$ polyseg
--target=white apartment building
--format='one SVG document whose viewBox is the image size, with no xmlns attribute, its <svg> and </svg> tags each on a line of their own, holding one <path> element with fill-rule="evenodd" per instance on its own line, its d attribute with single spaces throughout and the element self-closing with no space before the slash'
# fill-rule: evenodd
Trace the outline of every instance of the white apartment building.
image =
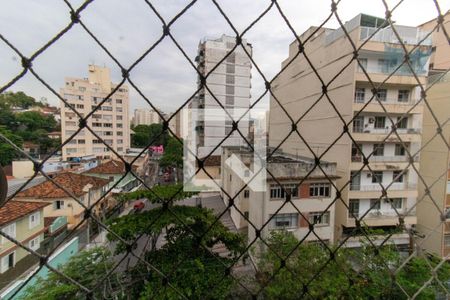
<svg viewBox="0 0 450 300">
<path fill-rule="evenodd" d="M 248 109 L 250 105 L 251 71 L 251 62 L 249 56 L 243 51 L 243 46 L 251 56 L 253 47 L 244 39 L 228 57 L 223 62 L 219 63 L 236 44 L 236 38 L 224 35 L 218 39 L 206 39 L 201 42 L 198 47 L 198 56 L 195 58 L 198 63 L 198 70 L 204 77 L 212 70 L 214 71 L 206 77 L 206 83 L 209 90 L 203 86 L 198 95 L 193 101 L 193 103 L 190 107 L 205 111 L 204 113 L 198 116 L 194 126 L 196 131 L 196 145 L 199 157 L 204 157 L 211 153 L 214 148 L 232 131 L 232 119 L 228 118 L 223 119 L 215 118 L 214 113 L 207 110 L 214 109 L 222 110 L 216 99 L 222 104 L 233 117 L 236 121 L 242 113 L 240 111 Z M 222 145 L 245 145 L 245 141 L 241 137 L 238 132 L 234 131 Z M 247 138 L 249 125 L 248 116 L 239 122 L 238 126 L 241 133 Z M 219 147 L 213 154 L 219 155 L 221 152 Z M 199 87 L 201 87 L 201 77 L 198 80 Z"/>
<path fill-rule="evenodd" d="M 159 115 L 155 110 L 151 109 L 135 109 L 134 111 L 134 115 L 132 121 L 132 122 L 134 126 L 141 125 L 145 125 L 158 124 L 162 122 L 162 121 Z"/>
<path fill-rule="evenodd" d="M 360 47 L 358 58 L 376 89 L 354 59 L 354 51 L 342 28 L 332 29 L 312 27 L 302 34 L 301 40 L 309 39 L 303 48 L 325 84 L 331 82 L 326 89 L 329 99 L 321 97 L 324 87 L 302 54 L 295 58 L 299 50 L 298 43 L 294 42 L 290 45 L 288 58 L 282 63 L 282 67 L 293 61 L 272 85 L 273 93 L 295 121 L 303 116 L 296 127 L 313 152 L 309 149 L 296 133 L 292 134 L 281 147 L 289 153 L 312 157 L 327 151 L 323 159 L 337 162 L 338 183 L 343 201 L 338 201 L 336 207 L 336 239 L 355 233 L 355 217 L 361 219 L 361 224 L 389 232 L 397 232 L 389 239 L 398 245 L 409 245 L 410 235 L 398 231 L 398 224 L 403 223 L 407 229 L 417 223 L 415 207 L 418 194 L 417 186 L 418 176 L 411 164 L 419 169 L 418 154 L 410 160 L 406 151 L 414 154 L 420 149 L 423 105 L 416 102 L 421 98 L 416 78 L 406 65 L 399 67 L 404 58 L 402 49 L 391 27 L 384 24 L 384 19 L 361 14 L 346 23 L 345 27 L 356 47 Z M 292 124 L 277 102 L 271 98 L 270 112 L 269 145 L 276 146 L 292 131 Z M 420 84 L 425 85 L 432 40 L 426 38 L 409 57 Z M 415 27 L 395 25 L 408 51 L 412 50 L 427 33 Z M 359 246 L 358 241 L 349 239 L 347 246 Z M 356 143 L 345 133 L 346 127 Z M 379 28 L 378 32 L 368 41 L 368 37 Z M 388 191 L 385 196 L 382 191 L 382 185 Z M 367 157 L 367 167 L 362 156 Z"/>
<path fill-rule="evenodd" d="M 335 184 L 336 177 L 336 163 L 321 161 L 323 172 L 318 168 L 314 170 L 304 179 L 314 166 L 314 161 L 305 157 L 295 156 L 278 151 L 267 160 L 266 191 L 253 191 L 250 185 L 244 188 L 246 182 L 224 162 L 232 155 L 236 155 L 250 170 L 254 170 L 253 161 L 253 154 L 249 148 L 234 146 L 222 147 L 223 151 L 221 162 L 221 177 L 222 187 L 230 197 L 237 197 L 233 200 L 234 206 L 230 206 L 230 214 L 233 222 L 239 230 L 247 230 L 248 242 L 251 243 L 257 237 L 255 229 L 261 230 L 259 235 L 263 238 L 267 238 L 272 230 L 284 229 L 292 232 L 300 240 L 304 238 L 308 241 L 315 241 L 334 242 L 335 209 L 334 201 L 336 193 L 331 183 Z M 229 197 L 222 191 L 222 197 L 226 205 L 229 205 Z M 290 201 L 285 203 L 288 196 L 290 192 Z M 310 229 L 311 224 L 314 234 Z"/>
<path fill-rule="evenodd" d="M 115 157 L 114 153 L 106 147 L 105 142 L 120 154 L 125 153 L 126 149 L 130 148 L 129 100 L 129 93 L 127 85 L 123 85 L 87 120 L 87 124 L 104 142 L 94 136 L 91 132 L 86 129 L 82 129 L 78 134 L 63 147 L 62 152 L 63 160 L 90 155 L 94 155 L 100 158 L 106 158 Z M 62 104 L 61 109 L 61 120 L 62 140 L 63 142 L 76 132 L 79 127 L 79 118 L 71 108 L 75 109 L 84 117 L 97 107 L 114 89 L 117 85 L 111 82 L 110 75 L 110 69 L 94 65 L 89 65 L 88 72 L 88 78 L 65 78 L 65 86 L 60 89 L 60 94 L 69 104 Z"/>
</svg>

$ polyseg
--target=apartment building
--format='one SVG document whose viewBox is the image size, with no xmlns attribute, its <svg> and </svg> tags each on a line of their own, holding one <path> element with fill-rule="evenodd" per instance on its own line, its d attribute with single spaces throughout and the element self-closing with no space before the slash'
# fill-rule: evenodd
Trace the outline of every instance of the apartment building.
<svg viewBox="0 0 450 300">
<path fill-rule="evenodd" d="M 135 109 L 134 111 L 134 115 L 132 119 L 133 126 L 142 125 L 160 124 L 162 121 L 159 115 L 155 110 L 151 109 Z"/>
<path fill-rule="evenodd" d="M 51 203 L 43 202 L 21 202 L 12 200 L 3 205 L 0 209 L 0 230 L 19 241 L 24 245 L 35 251 L 39 250 L 44 239 L 44 215 L 43 210 Z M 0 237 L 0 289 L 17 279 L 20 275 L 30 268 L 34 264 L 36 264 L 38 260 L 27 251 L 4 237 Z"/>
<path fill-rule="evenodd" d="M 421 103 L 415 105 L 420 98 L 419 83 L 425 85 L 431 48 L 431 38 L 425 38 L 427 32 L 415 27 L 395 25 L 407 50 L 414 50 L 410 55 L 410 60 L 419 81 L 406 65 L 401 65 L 404 59 L 403 51 L 392 29 L 383 19 L 363 14 L 359 14 L 344 25 L 358 52 L 359 66 L 354 57 L 354 51 L 342 28 L 334 29 L 312 27 L 302 34 L 300 39 L 309 41 L 301 48 L 296 40 L 289 46 L 289 57 L 282 63 L 282 67 L 289 65 L 273 83 L 272 90 L 276 98 L 295 121 L 300 120 L 296 127 L 303 139 L 294 132 L 282 145 L 283 150 L 293 154 L 311 157 L 325 153 L 323 159 L 337 162 L 337 175 L 341 176 L 337 181 L 343 201 L 338 201 L 336 207 L 336 239 L 357 233 L 355 217 L 368 227 L 396 233 L 390 238 L 395 244 L 408 246 L 410 240 L 408 235 L 398 231 L 397 224 L 402 223 L 408 229 L 416 224 L 415 206 L 418 194 L 417 185 L 418 177 L 412 165 L 419 169 L 418 154 L 409 160 L 408 152 L 414 154 L 420 149 L 423 107 Z M 269 145 L 276 146 L 292 131 L 293 126 L 286 114 L 272 96 L 270 107 Z M 299 49 L 303 50 L 326 86 L 323 86 L 317 75 L 302 54 L 296 57 Z M 348 246 L 358 246 L 359 242 L 348 240 Z M 421 46 L 415 47 L 423 39 Z"/>
<path fill-rule="evenodd" d="M 253 154 L 249 148 L 234 146 L 222 147 L 223 153 L 221 160 L 221 175 L 222 187 L 226 193 L 222 193 L 222 198 L 228 207 L 230 199 L 227 194 L 233 199 L 234 206 L 230 207 L 230 216 L 236 228 L 248 234 L 248 242 L 252 243 L 257 236 L 255 230 L 258 229 L 262 238 L 267 238 L 273 230 L 285 229 L 294 233 L 297 238 L 316 242 L 320 239 L 325 242 L 330 242 L 334 241 L 335 208 L 334 201 L 336 192 L 331 183 L 335 184 L 337 178 L 336 171 L 336 163 L 320 161 L 324 172 L 317 168 L 311 171 L 314 167 L 314 161 L 306 157 L 296 156 L 278 151 L 267 160 L 266 165 L 268 171 L 265 180 L 265 191 L 254 191 L 250 185 L 246 186 L 245 182 L 250 178 L 250 171 L 242 179 L 225 161 L 234 154 L 250 170 L 257 172 L 254 165 Z M 310 223 L 313 227 L 314 233 L 310 229 Z M 290 201 L 285 203 L 289 196 Z M 247 220 L 251 222 L 250 226 Z"/>
<path fill-rule="evenodd" d="M 218 102 L 222 104 L 236 121 L 244 113 L 239 110 L 248 109 L 250 105 L 251 71 L 251 60 L 242 47 L 251 55 L 253 46 L 244 39 L 228 57 L 222 63 L 221 61 L 236 44 L 235 37 L 223 35 L 217 39 L 206 39 L 200 42 L 196 59 L 199 72 L 204 76 L 211 72 L 207 77 L 205 84 L 209 89 L 202 85 L 200 75 L 198 81 L 200 91 L 190 107 L 199 109 L 203 112 L 191 117 L 195 118 L 195 125 L 191 126 L 196 132 L 195 144 L 193 148 L 197 149 L 199 157 L 204 157 L 211 153 L 215 155 L 220 155 L 220 148 L 213 150 L 232 130 L 232 119 L 212 110 L 222 110 Z M 244 141 L 236 130 L 220 145 L 245 145 Z M 246 137 L 248 133 L 248 116 L 240 121 L 238 125 L 242 134 Z"/>
<path fill-rule="evenodd" d="M 110 180 L 98 178 L 91 176 L 67 172 L 62 172 L 53 178 L 53 181 L 64 187 L 64 190 L 52 182 L 48 180 L 33 186 L 17 194 L 14 199 L 18 201 L 28 202 L 49 203 L 52 205 L 44 207 L 44 217 L 58 217 L 63 216 L 67 217 L 68 225 L 68 229 L 72 229 L 77 225 L 84 220 L 84 215 L 85 209 L 79 202 L 83 203 L 87 208 L 95 204 L 93 211 L 96 215 L 101 215 L 105 212 L 100 209 L 107 206 L 107 199 L 102 197 L 107 190 Z M 77 201 L 65 192 L 66 190 L 78 199 Z"/>
<path fill-rule="evenodd" d="M 433 43 L 428 81 L 427 101 L 431 110 L 424 108 L 422 137 L 424 146 L 420 154 L 421 175 L 426 183 L 419 181 L 419 199 L 417 207 L 417 229 L 422 236 L 421 247 L 442 257 L 447 257 L 450 253 L 450 152 L 448 146 L 450 142 L 450 75 L 445 73 L 450 67 L 450 47 L 442 28 L 433 32 L 432 37 Z M 420 28 L 427 30 L 433 30 L 437 23 L 436 18 L 421 25 Z M 450 33 L 450 10 L 444 16 L 444 26 L 446 31 Z M 440 127 L 442 136 L 437 134 L 438 125 Z"/>
<path fill-rule="evenodd" d="M 120 154 L 124 153 L 130 146 L 129 103 L 129 93 L 127 85 L 122 85 L 108 100 L 97 109 L 87 121 L 87 125 L 104 141 L 104 143 L 90 132 L 86 129 L 83 129 L 63 147 L 62 152 L 63 160 L 75 158 L 93 154 L 100 158 L 109 158 L 115 156 L 113 152 L 108 149 L 105 144 L 107 144 Z M 65 86 L 60 89 L 60 95 L 69 103 L 61 105 L 61 122 L 62 138 L 63 142 L 72 136 L 79 127 L 79 119 L 73 109 L 79 112 L 83 118 L 97 107 L 118 85 L 111 82 L 110 69 L 94 65 L 89 65 L 88 70 L 88 78 L 65 78 Z"/>
</svg>

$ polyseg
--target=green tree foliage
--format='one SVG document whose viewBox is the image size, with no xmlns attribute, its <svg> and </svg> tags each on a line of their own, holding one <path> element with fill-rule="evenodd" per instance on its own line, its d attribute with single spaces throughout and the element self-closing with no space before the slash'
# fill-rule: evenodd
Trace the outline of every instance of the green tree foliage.
<svg viewBox="0 0 450 300">
<path fill-rule="evenodd" d="M 126 215 L 111 221 L 111 229 L 127 242 L 132 243 L 141 236 L 147 236 L 151 239 L 145 254 L 145 259 L 148 264 L 154 266 L 158 271 L 141 262 L 127 272 L 130 277 L 129 281 L 136 282 L 130 289 L 130 298 L 153 299 L 179 299 L 181 294 L 190 299 L 225 299 L 229 295 L 233 283 L 229 276 L 226 276 L 228 268 L 245 247 L 241 236 L 231 232 L 220 222 L 216 222 L 216 217 L 211 210 L 194 206 L 175 205 L 176 201 L 191 194 L 185 194 L 179 190 L 179 186 L 160 186 L 154 188 L 155 194 L 159 193 L 158 197 L 148 194 L 149 201 L 158 205 L 153 209 L 135 214 Z M 230 252 L 228 257 L 222 257 L 210 251 L 214 246 L 219 244 L 224 245 Z M 116 252 L 121 253 L 126 252 L 127 246 L 121 242 L 113 235 L 109 235 L 110 240 L 117 241 Z M 164 234 L 166 242 L 163 246 L 157 246 L 156 240 Z M 141 198 L 144 194 L 139 192 L 127 198 Z"/>
<path fill-rule="evenodd" d="M 0 164 L 4 166 L 10 164 L 12 160 L 13 160 L 20 157 L 20 155 L 11 145 L 0 139 Z M 22 147 L 23 141 L 22 137 L 13 133 L 9 130 L 4 127 L 5 126 L 0 126 L 0 133 L 3 135 L 19 147 Z"/>
<path fill-rule="evenodd" d="M 96 286 L 114 266 L 114 261 L 109 251 L 103 247 L 97 247 L 89 250 L 85 250 L 72 257 L 66 264 L 58 268 L 62 273 L 75 280 L 88 289 L 93 289 L 95 299 L 106 299 L 105 292 L 117 289 L 119 281 L 117 272 L 112 274 L 102 284 Z M 24 294 L 20 299 L 33 299 L 37 300 L 60 299 L 85 299 L 85 293 L 79 287 L 58 274 L 50 271 L 48 277 L 44 279 L 39 277 L 36 283 L 26 289 Z"/>
<path fill-rule="evenodd" d="M 259 271 L 257 275 L 258 283 L 267 288 L 264 289 L 265 299 L 298 299 L 301 295 L 315 299 L 408 299 L 407 295 L 400 289 L 399 284 L 411 297 L 434 276 L 432 269 L 437 267 L 441 260 L 433 256 L 413 257 L 399 271 L 395 272 L 406 260 L 393 246 L 386 246 L 376 249 L 371 245 L 365 245 L 360 249 L 341 249 L 332 255 L 335 249 L 334 247 L 327 248 L 319 244 L 303 243 L 299 246 L 299 241 L 289 232 L 280 231 L 274 232 L 268 240 L 269 247 L 263 251 L 259 250 Z M 416 299 L 435 299 L 437 293 L 443 290 L 437 281 L 433 281 L 423 289 Z M 437 270 L 437 277 L 445 284 L 450 278 L 450 265 L 446 262 Z"/>
<path fill-rule="evenodd" d="M 26 112 L 20 113 L 16 115 L 16 121 L 22 126 L 26 128 L 26 131 L 44 130 L 48 132 L 53 130 L 57 127 L 57 123 L 53 116 L 48 116 L 44 115 L 39 112 L 35 111 L 28 111 Z"/>
<path fill-rule="evenodd" d="M 29 108 L 33 106 L 38 106 L 42 107 L 44 105 L 43 104 L 37 101 L 32 97 L 27 95 L 23 92 L 20 91 L 15 93 L 13 92 L 8 92 L 1 94 L 0 95 L 0 106 L 12 108 L 20 108 L 25 109 Z"/>
<path fill-rule="evenodd" d="M 174 167 L 181 168 L 183 165 L 183 143 L 179 141 L 175 138 L 173 137 L 169 137 L 168 142 L 164 150 L 164 154 L 161 158 L 159 163 L 161 167 Z"/>
<path fill-rule="evenodd" d="M 162 145 L 166 146 L 168 137 L 168 133 L 163 131 L 163 124 L 152 124 L 150 125 L 138 125 L 132 128 L 134 133 L 131 138 L 131 143 L 133 147 L 137 147 L 141 148 L 149 146 L 155 146 Z"/>
</svg>

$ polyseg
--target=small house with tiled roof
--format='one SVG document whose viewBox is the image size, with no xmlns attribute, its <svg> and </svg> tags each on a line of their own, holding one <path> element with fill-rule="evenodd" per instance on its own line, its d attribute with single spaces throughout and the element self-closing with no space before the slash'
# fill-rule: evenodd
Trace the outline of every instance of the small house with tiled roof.
<svg viewBox="0 0 450 300">
<path fill-rule="evenodd" d="M 37 251 L 44 239 L 44 234 L 45 230 L 44 223 L 44 209 L 52 204 L 47 202 L 17 201 L 11 200 L 0 208 L 0 230 L 29 248 Z M 0 239 L 0 289 L 7 285 L 29 268 L 38 260 L 26 250 L 18 246 L 7 238 L 2 236 Z"/>
<path fill-rule="evenodd" d="M 83 173 L 83 175 L 91 176 L 97 178 L 108 179 L 110 182 L 109 187 L 115 186 L 112 191 L 113 193 L 128 192 L 136 188 L 140 183 L 138 179 L 130 172 L 122 179 L 122 177 L 126 172 L 126 168 L 124 162 L 120 160 L 109 160 Z M 132 165 L 132 171 L 136 174 L 137 166 Z"/>
<path fill-rule="evenodd" d="M 48 180 L 34 186 L 23 191 L 16 195 L 15 199 L 21 201 L 49 202 L 52 204 L 44 208 L 44 213 L 45 217 L 52 217 L 67 216 L 68 228 L 70 229 L 77 225 L 83 220 L 84 214 L 84 207 L 80 203 L 87 207 L 96 204 L 93 209 L 94 213 L 101 214 L 102 210 L 102 196 L 107 192 L 110 181 L 106 179 L 68 172 L 63 172 L 55 176 L 52 180 Z"/>
</svg>

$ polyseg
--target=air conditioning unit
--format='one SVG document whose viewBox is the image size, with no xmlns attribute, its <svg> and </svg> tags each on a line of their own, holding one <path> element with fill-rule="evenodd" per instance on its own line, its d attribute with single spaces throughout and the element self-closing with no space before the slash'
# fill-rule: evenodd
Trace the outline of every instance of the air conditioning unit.
<svg viewBox="0 0 450 300">
<path fill-rule="evenodd" d="M 370 124 L 375 122 L 375 118 L 371 117 L 370 116 L 369 121 Z"/>
<path fill-rule="evenodd" d="M 372 173 L 367 173 L 367 178 L 371 178 L 372 177 Z"/>
</svg>

